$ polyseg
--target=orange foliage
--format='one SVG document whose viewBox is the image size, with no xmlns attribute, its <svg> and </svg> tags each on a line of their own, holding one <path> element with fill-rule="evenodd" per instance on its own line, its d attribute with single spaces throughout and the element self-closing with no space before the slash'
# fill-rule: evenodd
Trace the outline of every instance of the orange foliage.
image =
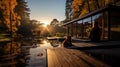
<svg viewBox="0 0 120 67">
<path fill-rule="evenodd" d="M 14 11 L 14 9 L 17 4 L 16 0 L 1 0 L 0 3 L 0 9 L 2 9 L 4 19 L 4 23 L 5 23 L 9 30 L 10 32 L 11 30 L 10 26 L 11 28 L 10 23 L 11 21 L 12 27 L 12 32 L 18 31 L 17 30 L 16 23 L 19 27 L 20 23 L 20 20 L 19 22 L 20 18 Z M 11 15 L 11 19 L 10 17 Z"/>
<path fill-rule="evenodd" d="M 73 12 L 79 11 L 79 8 L 82 4 L 82 0 L 73 0 L 72 5 Z"/>
<path fill-rule="evenodd" d="M 112 4 L 116 1 L 114 0 L 73 0 L 72 4 L 71 8 L 72 6 L 72 12 L 73 16 L 78 17 L 85 15 L 87 13 L 95 10 L 105 6 L 109 4 Z"/>
</svg>

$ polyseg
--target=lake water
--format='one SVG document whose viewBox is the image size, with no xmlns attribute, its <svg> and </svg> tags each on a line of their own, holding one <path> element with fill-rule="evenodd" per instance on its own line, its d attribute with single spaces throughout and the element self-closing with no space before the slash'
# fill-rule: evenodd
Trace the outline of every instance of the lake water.
<svg viewBox="0 0 120 67">
<path fill-rule="evenodd" d="M 47 52 L 46 54 L 47 47 L 48 48 L 60 47 L 61 46 L 61 42 L 60 42 L 57 40 L 50 41 L 46 40 L 42 40 L 42 41 L 37 40 L 36 42 L 30 41 L 24 41 L 16 42 L 12 41 L 6 42 L 0 42 L 0 67 L 46 67 L 47 65 L 47 60 L 46 62 L 47 58 L 46 60 L 47 54 L 46 56 Z"/>
</svg>

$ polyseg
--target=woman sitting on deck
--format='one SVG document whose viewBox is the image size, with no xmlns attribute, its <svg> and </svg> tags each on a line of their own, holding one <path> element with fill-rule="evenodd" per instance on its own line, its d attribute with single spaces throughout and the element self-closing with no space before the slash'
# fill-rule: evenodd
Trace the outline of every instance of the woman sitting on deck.
<svg viewBox="0 0 120 67">
<path fill-rule="evenodd" d="M 67 36 L 67 38 L 63 41 L 62 46 L 63 47 L 71 47 L 72 45 L 71 40 L 71 36 Z"/>
</svg>

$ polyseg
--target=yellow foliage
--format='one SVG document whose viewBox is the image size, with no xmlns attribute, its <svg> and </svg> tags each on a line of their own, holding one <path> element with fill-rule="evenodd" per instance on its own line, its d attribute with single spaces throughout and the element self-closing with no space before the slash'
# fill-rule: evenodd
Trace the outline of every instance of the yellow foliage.
<svg viewBox="0 0 120 67">
<path fill-rule="evenodd" d="M 10 24 L 11 22 L 12 26 L 12 30 L 13 32 L 17 31 L 17 29 L 16 25 L 17 23 L 19 27 L 20 25 L 20 16 L 17 15 L 14 11 L 14 9 L 17 4 L 16 0 L 1 0 L 0 3 L 0 9 L 2 9 L 4 20 L 4 22 L 9 29 L 9 31 L 11 31 L 10 28 L 11 27 Z"/>
<path fill-rule="evenodd" d="M 82 0 L 73 0 L 72 4 L 72 8 L 74 12 L 79 11 L 79 8 L 82 4 Z"/>
<path fill-rule="evenodd" d="M 72 6 L 72 12 L 73 16 L 78 17 L 82 16 L 89 12 L 93 11 L 97 9 L 105 6 L 109 4 L 111 4 L 115 2 L 115 0 L 73 0 L 72 4 L 71 8 Z"/>
<path fill-rule="evenodd" d="M 81 13 L 79 17 L 84 15 L 88 13 L 88 10 L 84 8 Z"/>
</svg>

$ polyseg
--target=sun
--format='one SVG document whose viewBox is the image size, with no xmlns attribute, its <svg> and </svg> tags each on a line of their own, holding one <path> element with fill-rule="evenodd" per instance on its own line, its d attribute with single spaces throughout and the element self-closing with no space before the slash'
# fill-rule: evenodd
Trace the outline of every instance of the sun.
<svg viewBox="0 0 120 67">
<path fill-rule="evenodd" d="M 47 24 L 43 24 L 43 27 L 47 27 Z"/>
<path fill-rule="evenodd" d="M 43 27 L 46 27 L 50 24 L 48 22 L 43 22 Z"/>
</svg>

